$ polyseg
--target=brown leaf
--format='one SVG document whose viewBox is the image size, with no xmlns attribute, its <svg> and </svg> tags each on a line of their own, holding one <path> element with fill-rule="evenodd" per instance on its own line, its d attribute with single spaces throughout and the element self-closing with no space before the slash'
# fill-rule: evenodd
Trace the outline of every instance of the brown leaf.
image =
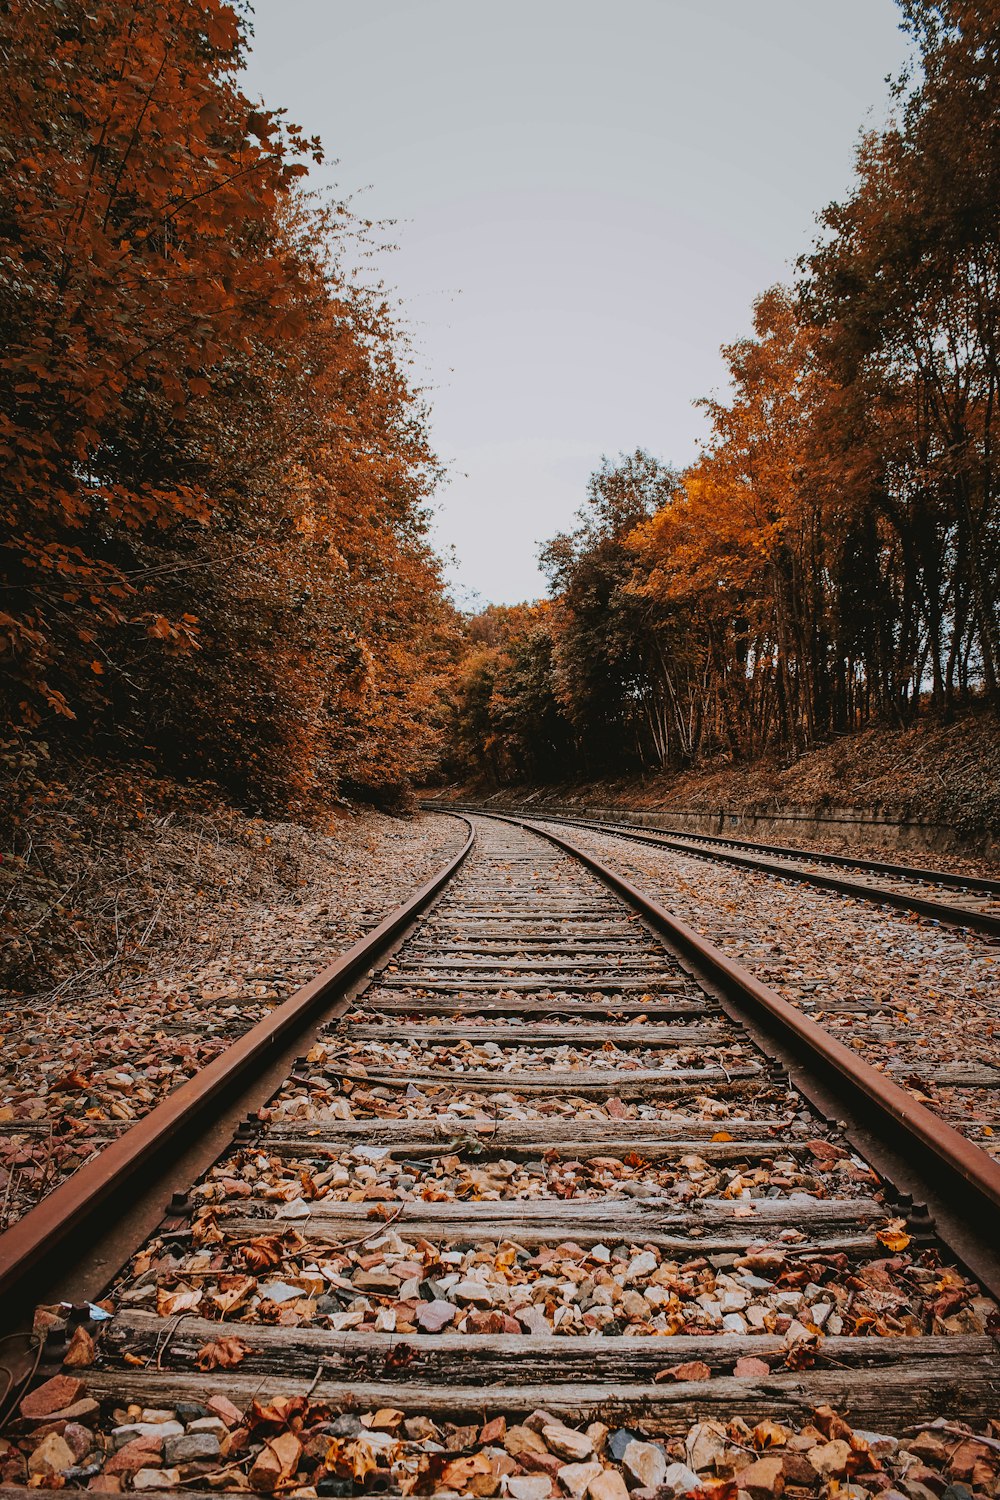
<svg viewBox="0 0 1000 1500">
<path fill-rule="evenodd" d="M 892 1220 L 882 1229 L 876 1232 L 876 1237 L 881 1244 L 894 1253 L 902 1252 L 910 1245 L 910 1237 L 906 1231 L 905 1219 L 900 1218 Z"/>
<path fill-rule="evenodd" d="M 482 1454 L 476 1454 L 452 1459 L 444 1466 L 441 1477 L 444 1486 L 460 1492 L 469 1489 L 478 1476 L 496 1476 L 495 1467 L 488 1457 Z"/>
<path fill-rule="evenodd" d="M 256 1271 L 275 1267 L 279 1265 L 282 1259 L 281 1242 L 277 1236 L 263 1236 L 248 1242 L 243 1247 L 241 1253 L 243 1260 L 249 1269 Z"/>
<path fill-rule="evenodd" d="M 160 1287 L 157 1292 L 157 1314 L 162 1317 L 171 1317 L 183 1312 L 190 1311 L 199 1304 L 202 1298 L 202 1290 L 184 1287 L 171 1290 Z"/>
<path fill-rule="evenodd" d="M 711 1368 L 703 1361 L 696 1360 L 682 1363 L 664 1369 L 656 1373 L 654 1377 L 655 1382 L 674 1381 L 704 1381 L 711 1378 Z"/>
<path fill-rule="evenodd" d="M 80 1071 L 74 1071 L 65 1075 L 51 1085 L 51 1092 L 81 1092 L 89 1089 L 89 1081 Z"/>
<path fill-rule="evenodd" d="M 241 1364 L 250 1350 L 250 1346 L 246 1345 L 238 1337 L 227 1337 L 221 1340 L 208 1343 L 199 1350 L 197 1357 L 198 1367 L 204 1371 L 233 1368 Z"/>
<path fill-rule="evenodd" d="M 787 1353 L 784 1361 L 785 1367 L 791 1370 L 801 1370 L 812 1368 L 815 1364 L 819 1347 L 822 1342 L 822 1335 L 817 1333 L 792 1344 Z"/>
<path fill-rule="evenodd" d="M 405 1414 L 402 1410 L 387 1407 L 380 1409 L 361 1418 L 362 1424 L 371 1430 L 392 1431 L 402 1421 Z"/>
</svg>

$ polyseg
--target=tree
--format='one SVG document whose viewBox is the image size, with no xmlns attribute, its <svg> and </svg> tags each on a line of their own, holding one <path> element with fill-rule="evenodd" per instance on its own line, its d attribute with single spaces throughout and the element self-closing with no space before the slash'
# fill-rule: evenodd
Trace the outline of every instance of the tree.
<svg viewBox="0 0 1000 1500">
<path fill-rule="evenodd" d="M 631 760 L 662 762 L 664 749 L 661 704 L 656 690 L 645 604 L 628 588 L 634 563 L 626 542 L 634 527 L 670 503 L 678 484 L 674 471 L 641 449 L 612 462 L 605 457 L 588 482 L 587 498 L 577 517 L 579 524 L 574 532 L 555 536 L 542 550 L 541 560 L 557 602 L 553 618 L 556 694 L 575 731 L 579 763 L 595 771 Z"/>
<path fill-rule="evenodd" d="M 246 30 L 236 7 L 221 0 L 10 0 L 0 11 L 0 153 L 6 185 L 0 212 L 0 452 L 4 465 L 0 711 L 9 727 L 119 754 L 151 753 L 168 766 L 219 778 L 248 800 L 286 806 L 342 784 L 399 786 L 426 761 L 435 731 L 426 685 L 449 629 L 437 562 L 427 545 L 425 504 L 440 472 L 427 444 L 425 411 L 405 380 L 405 343 L 385 299 L 350 282 L 341 248 L 365 233 L 341 205 L 319 206 L 303 196 L 299 180 L 322 151 L 282 114 L 252 101 L 239 88 Z"/>
</svg>

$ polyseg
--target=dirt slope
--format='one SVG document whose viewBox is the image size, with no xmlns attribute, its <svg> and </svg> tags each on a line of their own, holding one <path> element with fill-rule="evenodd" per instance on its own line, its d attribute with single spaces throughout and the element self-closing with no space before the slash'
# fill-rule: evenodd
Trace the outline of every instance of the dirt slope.
<svg viewBox="0 0 1000 1500">
<path fill-rule="evenodd" d="M 674 811 L 729 812 L 752 816 L 782 811 L 817 813 L 832 809 L 854 809 L 865 815 L 904 821 L 915 819 L 955 829 L 972 848 L 987 846 L 1000 838 L 1000 724 L 995 716 L 981 711 L 950 723 L 927 718 L 907 729 L 872 728 L 813 749 L 790 764 L 768 759 L 745 765 L 718 763 L 681 773 L 598 782 L 570 782 L 547 788 L 453 788 L 433 794 L 456 798 L 474 793 L 508 803 L 568 803 Z"/>
</svg>

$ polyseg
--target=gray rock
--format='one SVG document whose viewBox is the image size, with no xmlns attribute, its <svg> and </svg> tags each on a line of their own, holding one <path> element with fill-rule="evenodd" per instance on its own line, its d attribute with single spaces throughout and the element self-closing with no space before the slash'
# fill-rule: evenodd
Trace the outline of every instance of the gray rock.
<svg viewBox="0 0 1000 1500">
<path fill-rule="evenodd" d="M 546 1318 L 542 1308 L 533 1305 L 519 1307 L 514 1314 L 528 1333 L 542 1335 L 552 1335 L 552 1328 Z"/>
<path fill-rule="evenodd" d="M 346 1413 L 337 1417 L 324 1426 L 324 1430 L 332 1437 L 343 1438 L 352 1438 L 358 1436 L 363 1430 L 359 1418 L 352 1414 Z"/>
<path fill-rule="evenodd" d="M 614 1461 L 621 1462 L 628 1447 L 632 1442 L 637 1441 L 635 1434 L 626 1429 L 619 1429 L 610 1435 L 607 1441 L 607 1452 Z"/>
<path fill-rule="evenodd" d="M 111 1436 L 115 1450 L 140 1437 L 166 1438 L 183 1435 L 184 1430 L 182 1423 L 175 1421 L 151 1423 L 139 1422 L 126 1424 L 113 1429 Z"/>
<path fill-rule="evenodd" d="M 261 1296 L 279 1305 L 287 1301 L 302 1297 L 306 1295 L 301 1287 L 294 1286 L 281 1280 L 277 1280 L 259 1285 L 258 1289 Z"/>
<path fill-rule="evenodd" d="M 173 1465 L 218 1458 L 220 1454 L 220 1445 L 218 1436 L 211 1432 L 189 1432 L 181 1436 L 168 1438 L 164 1445 L 164 1457 L 167 1463 Z"/>
</svg>

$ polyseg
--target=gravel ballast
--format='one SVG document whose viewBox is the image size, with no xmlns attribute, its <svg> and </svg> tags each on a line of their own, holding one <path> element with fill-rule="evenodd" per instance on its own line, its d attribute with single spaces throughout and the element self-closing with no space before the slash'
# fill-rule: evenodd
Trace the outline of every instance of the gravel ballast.
<svg viewBox="0 0 1000 1500">
<path fill-rule="evenodd" d="M 622 874 L 796 1005 L 991 1153 L 999 1152 L 997 1038 L 1000 1034 L 1000 946 L 988 939 L 769 876 L 632 842 L 628 838 L 552 824 L 552 829 Z M 864 1009 L 842 1011 L 844 1002 L 860 1002 Z"/>
</svg>

